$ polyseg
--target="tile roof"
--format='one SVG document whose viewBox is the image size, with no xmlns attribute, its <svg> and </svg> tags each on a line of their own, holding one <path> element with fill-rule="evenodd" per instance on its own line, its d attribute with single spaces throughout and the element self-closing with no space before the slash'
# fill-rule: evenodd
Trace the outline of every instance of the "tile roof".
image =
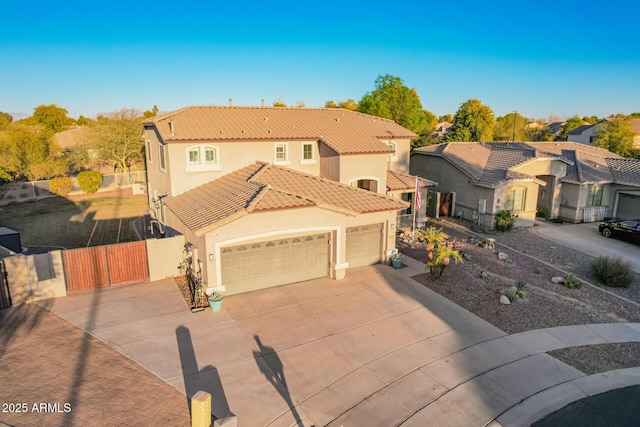
<svg viewBox="0 0 640 427">
<path fill-rule="evenodd" d="M 608 183 L 617 181 L 616 175 L 610 166 L 614 160 L 622 160 L 621 157 L 604 149 L 573 142 L 525 142 L 497 143 L 453 142 L 438 145 L 418 148 L 413 153 L 442 157 L 457 167 L 471 178 L 471 182 L 482 186 L 495 187 L 507 181 L 520 180 L 532 180 L 536 178 L 518 171 L 518 167 L 540 158 L 557 158 L 567 163 L 567 175 L 562 178 L 562 182 L 589 183 Z M 635 162 L 640 164 L 640 160 L 633 159 L 623 167 L 630 172 L 624 176 L 628 179 L 635 179 L 634 169 L 630 166 Z M 636 181 L 625 181 L 640 184 L 640 175 Z"/>
<path fill-rule="evenodd" d="M 326 108 L 227 107 L 214 106 L 192 106 L 147 119 L 143 122 L 143 126 L 155 126 L 163 140 L 167 143 L 185 141 L 241 141 L 264 140 L 321 140 L 339 154 L 390 153 L 392 149 L 379 140 L 384 139 L 411 139 L 417 137 L 414 133 L 390 120 L 376 117 L 344 109 Z"/>
<path fill-rule="evenodd" d="M 255 212 L 316 206 L 338 211 L 353 215 L 375 212 L 405 209 L 408 205 L 404 202 L 395 200 L 382 195 L 342 184 L 334 181 L 261 162 L 256 163 L 178 195 L 163 199 L 166 206 L 193 232 L 200 235 L 242 216 Z"/>
<path fill-rule="evenodd" d="M 585 131 L 586 130 L 595 126 L 596 125 L 590 124 L 586 124 L 584 125 L 578 126 L 578 127 L 568 132 L 569 135 L 579 135 Z"/>
<path fill-rule="evenodd" d="M 608 158 L 606 162 L 612 173 L 616 183 L 640 186 L 640 160 L 638 159 L 618 158 L 614 159 Z"/>
<path fill-rule="evenodd" d="M 415 190 L 416 182 L 416 176 L 411 175 L 388 170 L 387 173 L 387 190 L 390 191 L 411 190 Z M 436 182 L 420 177 L 418 177 L 419 184 L 421 188 L 430 187 L 435 187 L 438 185 Z"/>
</svg>

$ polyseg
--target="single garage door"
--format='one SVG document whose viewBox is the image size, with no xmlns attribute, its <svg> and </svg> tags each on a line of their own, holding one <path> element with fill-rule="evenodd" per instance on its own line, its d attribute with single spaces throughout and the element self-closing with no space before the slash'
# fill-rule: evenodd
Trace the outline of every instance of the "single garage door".
<svg viewBox="0 0 640 427">
<path fill-rule="evenodd" d="M 349 264 L 349 268 L 354 268 L 379 263 L 382 250 L 382 223 L 347 228 L 346 233 L 346 260 Z"/>
<path fill-rule="evenodd" d="M 237 294 L 327 276 L 329 261 L 329 241 L 330 233 L 324 233 L 284 238 L 279 238 L 253 243 L 221 248 L 222 283 L 225 287 L 227 295 Z"/>
<path fill-rule="evenodd" d="M 616 217 L 623 219 L 636 219 L 640 218 L 640 195 L 635 195 L 623 193 L 620 193 L 619 196 L 616 214 Z"/>
</svg>

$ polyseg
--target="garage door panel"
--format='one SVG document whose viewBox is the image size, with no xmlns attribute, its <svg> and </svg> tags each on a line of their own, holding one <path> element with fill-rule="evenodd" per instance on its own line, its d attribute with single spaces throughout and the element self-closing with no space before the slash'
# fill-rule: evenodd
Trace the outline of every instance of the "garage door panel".
<svg viewBox="0 0 640 427">
<path fill-rule="evenodd" d="M 274 239 L 256 243 L 223 248 L 221 253 L 222 273 L 222 283 L 226 289 L 226 293 L 230 295 L 245 292 L 327 276 L 329 260 L 329 232 L 320 234 Z"/>
<path fill-rule="evenodd" d="M 375 264 L 379 262 L 382 249 L 382 223 L 372 224 L 347 228 L 346 233 L 346 260 L 349 264 L 349 268 L 355 268 Z"/>
<path fill-rule="evenodd" d="M 619 196 L 616 214 L 616 216 L 622 219 L 635 219 L 640 218 L 640 195 L 636 195 L 621 193 Z"/>
</svg>

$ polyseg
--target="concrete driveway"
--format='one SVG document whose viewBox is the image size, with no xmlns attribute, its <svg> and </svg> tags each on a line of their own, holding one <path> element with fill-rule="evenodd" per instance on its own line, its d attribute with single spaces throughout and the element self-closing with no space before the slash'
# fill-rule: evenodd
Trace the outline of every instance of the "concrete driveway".
<svg viewBox="0 0 640 427">
<path fill-rule="evenodd" d="M 234 413 L 240 426 L 305 426 L 316 425 L 373 426 L 484 425 L 491 422 L 508 425 L 529 424 L 571 401 L 614 386 L 604 380 L 615 378 L 640 383 L 640 373 L 611 375 L 594 379 L 546 354 L 549 350 L 568 346 L 625 341 L 640 341 L 640 324 L 573 326 L 508 335 L 409 278 L 425 269 L 422 264 L 406 258 L 410 266 L 397 270 L 381 265 L 352 270 L 344 280 L 321 279 L 225 298 L 222 312 L 190 313 L 173 280 L 114 288 L 45 301 L 45 307 L 107 343 L 190 397 L 200 389 L 213 394 L 213 413 L 218 419 Z M 556 392 L 547 398 L 545 392 Z"/>
<path fill-rule="evenodd" d="M 598 231 L 599 222 L 578 224 L 556 224 L 544 221 L 536 221 L 536 226 L 530 229 L 531 232 L 537 233 L 543 237 L 561 244 L 578 250 L 593 256 L 600 256 L 604 255 L 613 256 L 620 256 L 629 260 L 634 271 L 640 273 L 640 245 L 635 244 L 613 238 L 605 238 Z"/>
</svg>

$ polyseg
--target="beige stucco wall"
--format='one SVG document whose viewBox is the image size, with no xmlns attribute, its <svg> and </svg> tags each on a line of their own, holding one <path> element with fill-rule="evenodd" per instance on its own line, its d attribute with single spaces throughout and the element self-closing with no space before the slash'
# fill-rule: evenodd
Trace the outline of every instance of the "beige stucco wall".
<svg viewBox="0 0 640 427">
<path fill-rule="evenodd" d="M 340 182 L 344 184 L 357 186 L 357 181 L 361 179 L 373 179 L 378 182 L 377 193 L 386 195 L 387 154 L 363 154 L 361 155 L 346 155 L 340 156 Z"/>
<path fill-rule="evenodd" d="M 474 220 L 474 211 L 478 216 L 477 220 L 479 224 L 485 227 L 492 227 L 492 207 L 494 203 L 493 189 L 475 186 L 470 183 L 470 178 L 461 171 L 442 158 L 417 154 L 411 155 L 410 173 L 416 175 L 438 182 L 438 187 L 434 190 L 443 193 L 456 193 L 455 208 L 456 211 L 463 210 L 463 218 L 470 220 Z M 484 200 L 485 211 L 484 215 L 479 209 L 481 200 Z M 423 204 L 426 202 L 425 197 L 423 197 Z"/>
<path fill-rule="evenodd" d="M 321 142 L 319 145 L 320 161 L 320 176 L 335 181 L 339 181 L 340 177 L 340 157 L 337 152 L 336 152 L 325 144 Z"/>
<path fill-rule="evenodd" d="M 395 139 L 393 140 L 383 140 L 385 143 L 389 142 L 393 142 L 396 146 L 397 155 L 396 158 L 388 160 L 388 170 L 395 171 L 401 173 L 409 173 L 411 142 L 407 139 Z"/>
<path fill-rule="evenodd" d="M 172 186 L 171 191 L 172 195 L 176 195 L 259 161 L 280 165 L 295 170 L 313 175 L 319 175 L 320 167 L 318 148 L 318 142 L 311 141 L 290 140 L 292 141 L 248 141 L 226 142 L 185 142 L 168 144 L 168 150 L 171 161 L 169 172 L 172 178 Z M 198 171 L 189 171 L 187 165 L 187 151 L 190 147 L 208 145 L 217 148 L 219 159 L 219 167 L 214 170 Z M 288 160 L 284 162 L 275 162 L 275 144 L 287 144 L 287 152 Z M 302 159 L 302 149 L 303 143 L 311 143 L 314 147 L 314 160 L 309 162 Z"/>
<path fill-rule="evenodd" d="M 524 188 L 526 190 L 525 195 L 524 210 L 512 212 L 519 216 L 518 217 L 514 225 L 517 227 L 526 226 L 532 226 L 535 221 L 537 206 L 537 200 L 539 184 L 532 182 L 510 182 L 510 183 L 497 187 L 494 194 L 495 199 L 495 203 L 493 207 L 493 214 L 496 215 L 505 209 L 504 206 L 506 199 L 507 192 L 516 189 Z"/>
<path fill-rule="evenodd" d="M 518 167 L 514 167 L 515 171 L 534 176 L 541 175 L 553 175 L 560 178 L 566 176 L 567 170 L 567 164 L 564 162 L 559 160 L 537 159 L 537 160 L 529 162 Z"/>
<path fill-rule="evenodd" d="M 10 257 L 4 259 L 9 289 L 13 305 L 17 305 L 49 298 L 67 296 L 61 250 L 50 252 L 51 263 L 53 278 L 39 281 L 33 258 L 33 256 L 17 255 Z"/>
<path fill-rule="evenodd" d="M 185 240 L 184 235 L 178 235 L 178 236 L 155 239 L 149 239 L 144 242 L 146 243 L 150 281 L 160 280 L 169 277 L 178 276 L 178 266 L 182 260 Z"/>
<path fill-rule="evenodd" d="M 220 273 L 216 274 L 216 268 L 220 259 L 220 249 L 225 246 L 267 240 L 275 236 L 291 236 L 307 234 L 317 232 L 332 232 L 332 246 L 330 266 L 332 278 L 342 278 L 348 266 L 345 262 L 346 250 L 346 228 L 358 225 L 383 223 L 383 251 L 380 255 L 380 261 L 385 261 L 390 252 L 395 246 L 395 227 L 396 211 L 382 212 L 352 216 L 330 210 L 314 207 L 291 210 L 263 212 L 250 214 L 206 234 L 205 243 L 200 245 L 200 258 L 205 264 L 205 279 L 210 287 L 220 286 Z"/>
</svg>

